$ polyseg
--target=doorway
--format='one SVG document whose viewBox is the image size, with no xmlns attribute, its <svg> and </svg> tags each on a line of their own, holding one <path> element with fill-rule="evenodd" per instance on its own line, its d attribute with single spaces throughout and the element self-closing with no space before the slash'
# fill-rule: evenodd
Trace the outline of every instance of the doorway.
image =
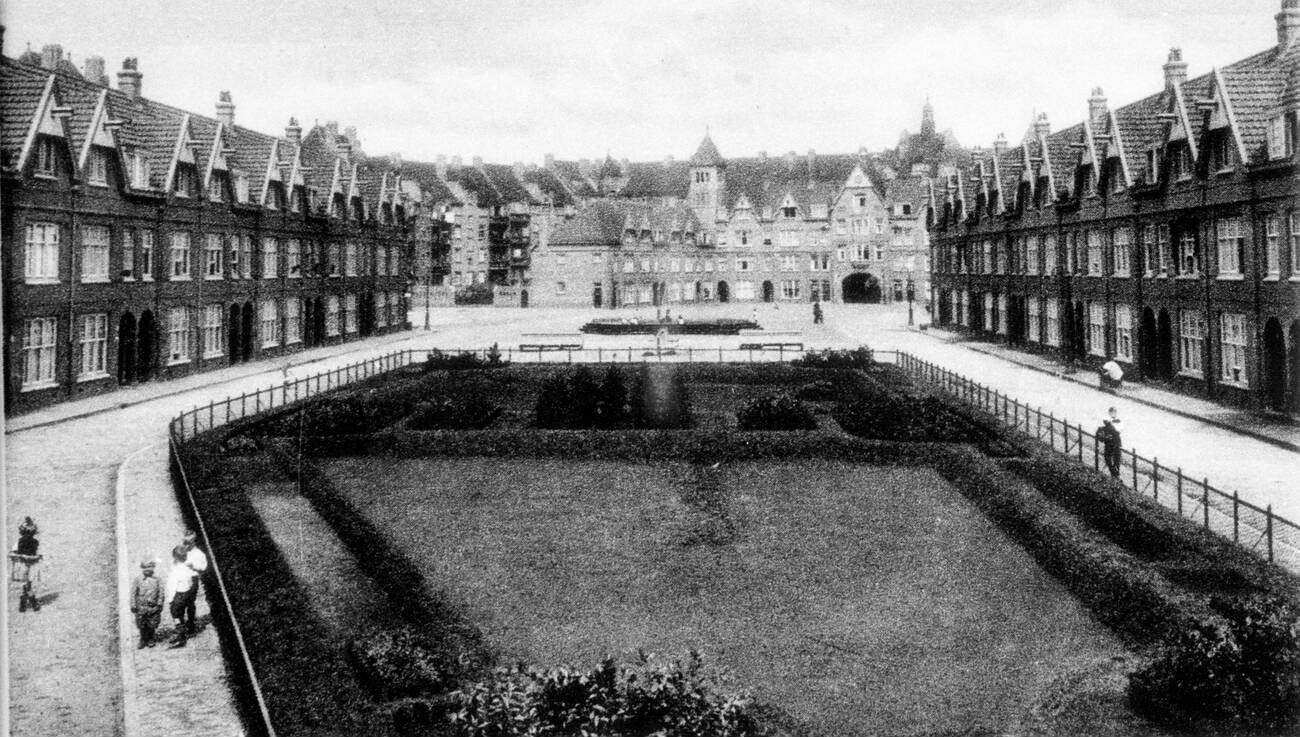
<svg viewBox="0 0 1300 737">
<path fill-rule="evenodd" d="M 847 277 L 842 281 L 841 292 L 841 298 L 843 303 L 880 303 L 882 299 L 882 293 L 879 280 L 873 275 L 868 273 L 855 273 Z"/>
<path fill-rule="evenodd" d="M 132 313 L 126 311 L 120 319 L 117 335 L 118 341 L 117 374 L 118 384 L 123 385 L 134 383 L 136 376 L 136 359 L 137 355 L 136 320 Z"/>
<path fill-rule="evenodd" d="M 1278 411 L 1284 411 L 1286 407 L 1287 381 L 1287 350 L 1285 338 L 1280 322 L 1275 318 L 1270 318 L 1265 325 L 1264 336 L 1264 354 L 1263 367 L 1265 399 L 1269 408 Z"/>
</svg>

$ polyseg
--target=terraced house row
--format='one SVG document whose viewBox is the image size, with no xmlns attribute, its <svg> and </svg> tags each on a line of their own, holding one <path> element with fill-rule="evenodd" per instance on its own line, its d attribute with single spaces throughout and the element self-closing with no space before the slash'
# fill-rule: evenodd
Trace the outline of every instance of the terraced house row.
<svg viewBox="0 0 1300 737">
<path fill-rule="evenodd" d="M 5 397 L 9 412 L 126 384 L 176 376 L 404 328 L 413 223 L 425 214 L 421 188 L 381 160 L 362 160 L 336 126 L 317 126 L 305 134 L 293 119 L 280 137 L 236 125 L 231 97 L 222 92 L 210 118 L 152 101 L 142 95 L 142 76 L 134 59 L 125 60 L 113 89 L 103 73 L 103 61 L 92 58 L 81 72 L 53 45 L 15 59 L 0 58 L 0 192 L 3 196 Z"/>
<path fill-rule="evenodd" d="M 1160 90 L 1134 103 L 1111 109 L 1101 88 L 1093 89 L 1084 121 L 1054 133 L 1042 114 L 1014 147 L 1001 136 L 991 149 L 978 152 L 955 174 L 935 181 L 931 194 L 932 299 L 938 322 L 1094 366 L 1112 355 L 1125 365 L 1128 375 L 1235 404 L 1294 412 L 1300 409 L 1300 173 L 1296 152 L 1300 139 L 1300 0 L 1283 0 L 1276 18 L 1278 45 L 1191 79 L 1179 49 L 1169 53 Z"/>
</svg>

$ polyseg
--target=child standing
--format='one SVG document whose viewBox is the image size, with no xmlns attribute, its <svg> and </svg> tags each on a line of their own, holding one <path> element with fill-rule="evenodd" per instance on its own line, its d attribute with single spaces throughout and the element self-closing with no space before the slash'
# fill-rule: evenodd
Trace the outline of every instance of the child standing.
<svg viewBox="0 0 1300 737">
<path fill-rule="evenodd" d="M 137 648 L 152 647 L 155 643 L 155 634 L 159 624 L 165 599 L 162 583 L 155 575 L 155 562 L 151 560 L 141 562 L 141 573 L 133 583 L 130 602 L 131 611 L 135 616 L 139 637 Z"/>
<path fill-rule="evenodd" d="M 168 647 L 175 648 L 184 647 L 186 640 L 185 616 L 187 608 L 195 596 L 193 571 L 186 562 L 188 552 L 184 546 L 176 546 L 172 552 L 173 561 L 168 576 L 166 590 L 166 597 L 169 603 L 170 614 L 174 622 L 173 640 Z"/>
</svg>

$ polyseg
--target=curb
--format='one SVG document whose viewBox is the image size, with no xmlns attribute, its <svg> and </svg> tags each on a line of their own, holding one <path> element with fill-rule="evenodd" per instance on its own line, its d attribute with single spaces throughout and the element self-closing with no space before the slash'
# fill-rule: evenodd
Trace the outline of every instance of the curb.
<svg viewBox="0 0 1300 737">
<path fill-rule="evenodd" d="M 1120 394 L 1124 399 L 1190 419 L 1263 442 L 1287 451 L 1300 454 L 1300 444 L 1289 442 L 1234 425 L 1161 404 L 1161 403 L 1130 394 Z M 1093 390 L 1098 393 L 1116 396 L 1088 382 L 1039 366 L 996 353 L 977 344 L 962 342 L 962 346 L 980 354 L 999 359 L 1018 366 L 1055 377 Z M 916 330 L 914 331 L 941 342 L 954 343 L 929 332 Z"/>
<path fill-rule="evenodd" d="M 362 351 L 375 346 L 366 346 L 339 353 L 282 365 L 268 365 L 248 374 L 221 379 L 186 387 L 177 387 L 151 396 L 118 403 L 12 429 L 6 429 L 3 434 L 10 435 L 60 424 L 127 408 L 197 390 L 251 377 L 274 370 L 285 370 L 299 367 Z M 390 345 L 395 345 L 418 338 L 413 335 L 394 342 Z"/>
<path fill-rule="evenodd" d="M 140 735 L 139 712 L 135 702 L 138 692 L 136 681 L 133 643 L 135 634 L 130 608 L 130 597 L 131 581 L 126 538 L 125 467 L 139 455 L 153 448 L 156 443 L 152 443 L 129 453 L 114 472 L 115 500 L 115 525 L 118 578 L 118 638 L 120 673 L 123 686 L 122 705 L 123 734 L 129 736 Z"/>
</svg>

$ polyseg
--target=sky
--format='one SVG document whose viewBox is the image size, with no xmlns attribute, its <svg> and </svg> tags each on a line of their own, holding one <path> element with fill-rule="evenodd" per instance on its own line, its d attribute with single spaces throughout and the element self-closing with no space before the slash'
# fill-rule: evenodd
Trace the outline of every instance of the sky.
<svg viewBox="0 0 1300 737">
<path fill-rule="evenodd" d="M 917 131 L 923 102 L 929 97 L 940 129 L 951 129 L 962 144 L 988 146 L 1000 132 L 1017 141 L 1037 112 L 1045 112 L 1056 129 L 1083 119 L 1091 90 L 1100 85 L 1114 107 L 1159 90 L 1169 47 L 1180 46 L 1193 76 L 1275 45 L 1278 0 L 1036 0 L 807 0 L 774 2 L 660 0 L 328 0 L 310 3 L 273 0 L 129 0 L 7 0 L 0 5 L 6 56 L 58 42 L 80 68 L 87 55 L 105 56 L 111 79 L 126 56 L 138 57 L 145 96 L 210 116 L 220 90 L 232 91 L 238 124 L 280 135 L 289 117 L 356 126 L 365 153 L 429 160 L 440 154 L 498 162 L 541 162 L 546 153 L 570 159 L 605 157 L 653 160 L 690 157 L 707 129 L 724 157 L 814 150 L 830 154 L 891 147 L 903 129 Z"/>
</svg>

